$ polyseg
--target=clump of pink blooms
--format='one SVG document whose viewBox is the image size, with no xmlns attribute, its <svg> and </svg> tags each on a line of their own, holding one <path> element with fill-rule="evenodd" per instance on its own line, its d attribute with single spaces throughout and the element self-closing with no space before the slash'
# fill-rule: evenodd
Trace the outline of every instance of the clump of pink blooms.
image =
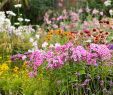
<svg viewBox="0 0 113 95">
<path fill-rule="evenodd" d="M 112 57 L 111 51 L 108 47 L 107 45 L 101 44 L 93 44 L 95 43 L 90 44 L 87 48 L 85 48 L 82 46 L 75 46 L 70 42 L 64 45 L 60 45 L 52 47 L 45 51 L 46 50 L 38 50 L 29 54 L 28 58 L 24 59 L 28 61 L 28 64 L 29 68 L 32 68 L 33 72 L 30 72 L 30 76 L 31 75 L 35 74 L 36 75 L 38 68 L 43 64 L 47 64 L 43 66 L 45 66 L 45 68 L 50 69 L 55 69 L 60 68 L 65 64 L 71 62 L 76 63 L 74 64 L 78 63 L 77 64 L 81 62 L 85 62 L 87 66 L 88 65 L 93 65 L 98 66 L 99 63 L 105 61 L 111 61 Z"/>
</svg>

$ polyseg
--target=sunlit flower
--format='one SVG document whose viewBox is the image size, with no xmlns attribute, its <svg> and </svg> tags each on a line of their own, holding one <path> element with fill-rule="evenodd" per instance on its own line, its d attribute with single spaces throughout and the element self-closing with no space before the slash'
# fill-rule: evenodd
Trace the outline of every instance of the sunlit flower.
<svg viewBox="0 0 113 95">
<path fill-rule="evenodd" d="M 11 24 L 10 19 L 6 18 L 4 21 L 4 27 L 7 28 L 11 26 Z"/>
<path fill-rule="evenodd" d="M 43 48 L 46 48 L 48 45 L 47 41 L 46 43 L 45 41 L 42 45 Z"/>
<path fill-rule="evenodd" d="M 89 39 L 84 42 L 92 43 L 90 42 L 92 42 L 91 39 Z"/>
<path fill-rule="evenodd" d="M 53 28 L 58 28 L 58 25 L 54 24 L 53 25 L 52 24 Z"/>
<path fill-rule="evenodd" d="M 16 14 L 12 11 L 6 11 L 7 14 L 12 16 L 16 16 Z"/>
<path fill-rule="evenodd" d="M 21 8 L 22 6 L 22 4 L 18 4 L 13 6 L 16 8 Z"/>
<path fill-rule="evenodd" d="M 110 8 L 109 13 L 112 17 L 113 15 L 113 10 L 111 9 Z"/>
<path fill-rule="evenodd" d="M 22 57 L 22 60 L 25 60 L 27 58 L 24 54 Z"/>
<path fill-rule="evenodd" d="M 14 73 L 18 73 L 19 68 L 16 66 L 15 66 L 13 70 Z"/>
<path fill-rule="evenodd" d="M 35 41 L 34 43 L 33 41 L 33 46 L 37 46 L 37 41 Z"/>
<path fill-rule="evenodd" d="M 83 9 L 79 9 L 78 12 L 78 13 L 82 13 L 83 11 Z"/>
<path fill-rule="evenodd" d="M 111 4 L 111 0 L 106 0 L 104 3 L 105 6 L 110 6 Z"/>
<path fill-rule="evenodd" d="M 29 40 L 31 43 L 35 41 L 34 40 L 33 38 L 29 38 L 31 39 Z"/>
<path fill-rule="evenodd" d="M 35 36 L 38 40 L 40 37 L 40 35 L 35 35 Z"/>
<path fill-rule="evenodd" d="M 55 46 L 52 44 L 51 43 L 49 47 L 52 48 Z"/>
<path fill-rule="evenodd" d="M 30 19 L 25 19 L 25 22 L 30 22 Z"/>
<path fill-rule="evenodd" d="M 88 6 L 86 7 L 86 11 L 88 14 L 91 10 L 91 8 L 90 10 Z"/>
<path fill-rule="evenodd" d="M 5 63 L 1 65 L 0 68 L 1 71 L 5 71 L 9 70 L 9 68 L 7 64 Z"/>
<path fill-rule="evenodd" d="M 20 25 L 20 23 L 19 22 L 15 22 L 14 25 Z"/>
<path fill-rule="evenodd" d="M 98 14 L 100 12 L 96 9 L 94 9 L 92 13 L 93 14 Z"/>
<path fill-rule="evenodd" d="M 23 21 L 23 18 L 19 17 L 21 18 L 18 18 L 18 21 L 21 22 Z"/>
<path fill-rule="evenodd" d="M 100 12 L 100 14 L 102 17 L 104 13 L 102 12 Z"/>
<path fill-rule="evenodd" d="M 55 43 L 55 47 L 61 46 L 60 43 Z"/>
</svg>

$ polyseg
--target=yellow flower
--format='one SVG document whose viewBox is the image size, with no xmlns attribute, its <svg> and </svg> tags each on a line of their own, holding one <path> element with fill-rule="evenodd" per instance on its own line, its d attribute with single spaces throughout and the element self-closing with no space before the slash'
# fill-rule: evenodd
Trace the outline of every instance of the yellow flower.
<svg viewBox="0 0 113 95">
<path fill-rule="evenodd" d="M 0 77 L 3 73 L 3 71 L 0 71 Z"/>
<path fill-rule="evenodd" d="M 24 69 L 26 66 L 27 62 L 25 61 L 22 66 Z"/>
<path fill-rule="evenodd" d="M 7 64 L 5 63 L 1 65 L 0 68 L 1 71 L 5 71 L 9 70 L 9 68 Z"/>
<path fill-rule="evenodd" d="M 19 68 L 16 66 L 15 66 L 13 70 L 13 72 L 18 73 Z"/>
</svg>

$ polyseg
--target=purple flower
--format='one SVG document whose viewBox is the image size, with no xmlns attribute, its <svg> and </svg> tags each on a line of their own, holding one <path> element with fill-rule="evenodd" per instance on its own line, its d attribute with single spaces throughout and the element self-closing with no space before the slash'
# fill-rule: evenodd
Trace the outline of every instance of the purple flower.
<svg viewBox="0 0 113 95">
<path fill-rule="evenodd" d="M 111 45 L 108 45 L 108 49 L 113 50 L 113 44 L 109 44 Z"/>
</svg>

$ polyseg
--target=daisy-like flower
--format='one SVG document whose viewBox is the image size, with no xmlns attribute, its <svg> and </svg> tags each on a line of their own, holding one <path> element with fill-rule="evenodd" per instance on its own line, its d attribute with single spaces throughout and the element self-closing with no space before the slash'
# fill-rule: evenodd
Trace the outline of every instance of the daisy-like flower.
<svg viewBox="0 0 113 95">
<path fill-rule="evenodd" d="M 6 11 L 6 15 L 7 14 L 11 16 L 16 16 L 16 14 L 12 11 Z"/>
<path fill-rule="evenodd" d="M 47 41 L 46 43 L 45 41 L 42 45 L 43 48 L 46 48 L 48 45 Z"/>
<path fill-rule="evenodd" d="M 112 17 L 113 15 L 113 10 L 111 9 L 110 8 L 109 13 Z"/>
<path fill-rule="evenodd" d="M 88 14 L 91 10 L 91 8 L 90 10 L 88 6 L 86 7 L 86 11 Z"/>
<path fill-rule="evenodd" d="M 92 13 L 93 14 L 98 14 L 100 12 L 96 9 L 94 9 Z"/>
<path fill-rule="evenodd" d="M 35 41 L 34 40 L 33 38 L 29 38 L 31 39 L 29 40 L 31 43 Z"/>
<path fill-rule="evenodd" d="M 103 16 L 105 14 L 102 12 L 100 12 L 100 15 Z"/>
<path fill-rule="evenodd" d="M 38 35 L 34 36 L 38 39 L 40 38 L 40 35 Z"/>
<path fill-rule="evenodd" d="M 21 22 L 23 21 L 23 18 L 19 17 L 21 18 L 18 18 L 18 21 Z"/>
<path fill-rule="evenodd" d="M 20 23 L 19 22 L 15 22 L 14 25 L 20 25 Z"/>
<path fill-rule="evenodd" d="M 30 22 L 30 19 L 25 19 L 25 22 Z"/>
<path fill-rule="evenodd" d="M 111 4 L 111 0 L 108 0 L 104 2 L 105 7 L 106 6 L 110 6 Z"/>
<path fill-rule="evenodd" d="M 17 4 L 13 6 L 16 8 L 21 8 L 22 6 L 22 4 Z"/>
</svg>

